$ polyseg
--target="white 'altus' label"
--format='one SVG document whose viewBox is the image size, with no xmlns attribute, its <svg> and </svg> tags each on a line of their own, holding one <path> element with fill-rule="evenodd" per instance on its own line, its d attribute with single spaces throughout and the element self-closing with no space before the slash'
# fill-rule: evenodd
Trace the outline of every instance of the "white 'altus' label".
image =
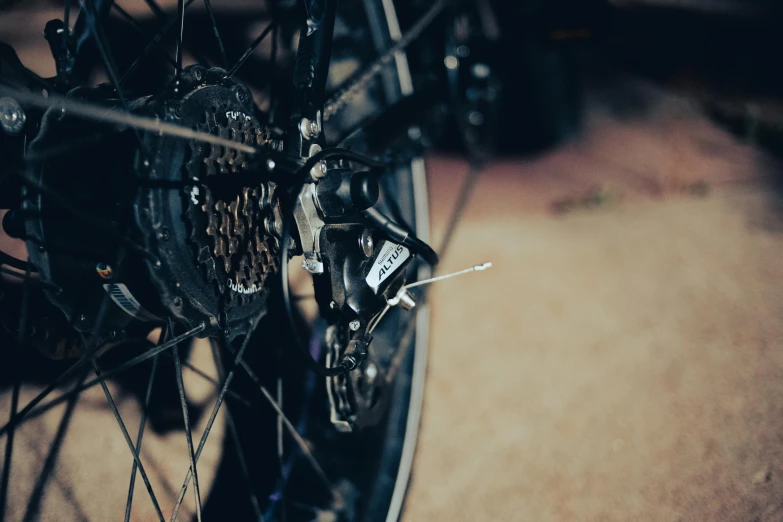
<svg viewBox="0 0 783 522">
<path fill-rule="evenodd" d="M 373 289 L 377 289 L 379 285 L 396 271 L 402 264 L 406 260 L 410 257 L 410 251 L 404 246 L 387 241 L 379 254 L 365 279 L 367 284 Z"/>
</svg>

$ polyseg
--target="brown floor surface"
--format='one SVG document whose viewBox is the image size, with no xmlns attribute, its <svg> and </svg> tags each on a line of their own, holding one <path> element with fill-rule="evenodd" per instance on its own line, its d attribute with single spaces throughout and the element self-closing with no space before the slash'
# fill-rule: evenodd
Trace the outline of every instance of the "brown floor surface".
<svg viewBox="0 0 783 522">
<path fill-rule="evenodd" d="M 668 121 L 613 122 L 593 113 L 585 136 L 563 149 L 531 162 L 502 162 L 487 169 L 441 270 L 446 272 L 489 260 L 496 264 L 492 270 L 437 284 L 433 289 L 432 347 L 422 432 L 404 521 L 695 520 L 780 521 L 783 517 L 783 327 L 783 279 L 780 201 L 765 183 L 726 183 L 771 174 L 771 165 L 759 154 L 694 115 Z M 431 161 L 431 184 L 436 234 L 444 229 L 444 216 L 466 167 L 454 160 Z M 594 188 L 610 186 L 614 195 L 597 208 L 552 216 L 552 202 L 581 199 Z M 671 158 L 672 137 L 661 128 L 678 127 L 679 160 Z M 696 193 L 709 195 L 695 199 L 686 188 L 697 181 L 707 182 Z M 643 165 L 652 183 L 639 183 L 639 165 Z"/>
</svg>

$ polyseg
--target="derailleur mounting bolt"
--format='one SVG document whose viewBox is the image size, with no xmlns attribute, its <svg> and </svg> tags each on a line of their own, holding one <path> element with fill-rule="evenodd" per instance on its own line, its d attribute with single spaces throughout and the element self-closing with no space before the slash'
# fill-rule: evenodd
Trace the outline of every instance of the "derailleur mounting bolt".
<svg viewBox="0 0 783 522">
<path fill-rule="evenodd" d="M 318 137 L 321 131 L 320 125 L 317 120 L 311 120 L 305 117 L 300 122 L 299 126 L 299 130 L 303 138 L 310 140 Z"/>
</svg>

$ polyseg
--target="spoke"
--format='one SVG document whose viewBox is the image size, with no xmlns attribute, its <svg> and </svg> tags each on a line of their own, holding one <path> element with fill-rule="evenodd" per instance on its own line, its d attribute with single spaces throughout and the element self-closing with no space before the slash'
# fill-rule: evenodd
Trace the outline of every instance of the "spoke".
<svg viewBox="0 0 783 522">
<path fill-rule="evenodd" d="M 6 268 L 0 266 L 0 273 L 4 274 L 8 276 L 20 279 L 25 283 L 47 289 L 57 293 L 62 289 L 56 285 L 41 280 L 41 279 L 29 277 L 17 271 Z"/>
<path fill-rule="evenodd" d="M 63 49 L 65 53 L 65 62 L 66 64 L 70 62 L 70 44 L 69 40 L 70 28 L 69 26 L 70 22 L 71 0 L 65 0 L 63 19 L 63 38 L 62 43 Z"/>
<path fill-rule="evenodd" d="M 250 497 L 250 501 L 254 512 L 256 522 L 264 522 L 264 519 L 258 498 L 254 490 L 251 482 L 248 468 L 246 458 L 242 449 L 236 426 L 227 403 L 224 410 L 228 430 L 236 450 L 238 463 L 239 461 L 240 470 L 247 485 Z"/>
<path fill-rule="evenodd" d="M 24 277 L 25 282 L 22 295 L 21 306 L 21 314 L 19 322 L 19 329 L 18 336 L 19 344 L 22 345 L 26 344 L 27 332 L 27 322 L 29 310 L 29 283 L 31 276 L 32 265 L 27 262 Z"/>
<path fill-rule="evenodd" d="M 198 447 L 195 453 L 194 460 L 197 463 L 214 423 L 229 386 L 235 374 L 236 367 L 249 343 L 253 331 L 257 322 L 254 322 L 249 329 L 238 353 L 235 357 L 233 365 L 226 378 L 214 405 L 211 413 L 201 437 Z M 191 479 L 193 478 L 195 488 L 197 485 L 197 476 L 189 470 L 183 483 L 171 520 L 175 520 Z M 192 464 L 192 470 L 195 470 L 195 464 Z M 223 343 L 228 346 L 229 342 Z"/>
<path fill-rule="evenodd" d="M 213 31 L 218 44 L 221 59 L 221 63 L 224 68 L 228 67 L 228 63 L 226 54 L 224 46 L 219 30 L 217 26 L 216 20 L 211 4 L 210 0 L 204 0 L 205 6 L 212 25 Z"/>
<path fill-rule="evenodd" d="M 239 59 L 231 68 L 227 73 L 226 76 L 228 78 L 232 77 L 245 62 L 260 43 L 277 25 L 276 20 L 273 20 L 253 42 L 250 46 L 242 55 Z"/>
<path fill-rule="evenodd" d="M 468 204 L 481 173 L 481 169 L 479 165 L 471 162 L 467 176 L 463 183 L 457 200 L 448 221 L 448 227 L 440 247 L 438 251 L 441 258 L 444 256 L 450 244 L 454 234 Z"/>
<path fill-rule="evenodd" d="M 183 416 L 190 463 L 190 469 L 189 471 L 193 478 L 194 488 L 194 497 L 198 522 L 201 522 L 201 509 L 202 511 L 198 474 L 194 452 L 189 414 L 182 374 L 182 369 L 178 346 L 174 345 L 173 350 L 177 383 Z M 180 499 L 175 507 L 175 511 L 171 518 L 172 522 L 176 520 L 177 514 L 181 501 Z M 168 322 L 170 331 L 173 331 L 173 321 L 169 318 Z"/>
<path fill-rule="evenodd" d="M 0 484 L 0 521 L 4 520 L 7 501 L 8 486 L 12 461 L 12 451 L 14 440 L 14 431 L 13 426 L 8 434 L 6 441 L 5 454 L 3 463 L 2 480 Z M 19 395 L 21 382 L 18 378 L 14 385 L 11 400 L 10 420 L 15 416 L 18 407 Z"/>
<path fill-rule="evenodd" d="M 34 398 L 19 412 L 11 417 L 8 423 L 0 429 L 0 436 L 7 431 L 17 426 L 34 407 L 54 390 L 59 384 L 64 382 L 69 379 L 91 359 L 105 341 L 96 337 L 96 340 L 91 347 L 85 340 L 85 352 L 79 360 L 59 376 Z M 99 332 L 103 327 L 110 300 L 109 294 L 105 293 L 98 308 L 94 329 L 95 332 Z M 27 306 L 23 302 L 23 309 L 22 316 L 20 320 L 20 328 L 24 327 L 20 336 L 20 340 L 24 340 L 26 329 L 26 322 Z M 118 259 L 122 257 L 124 252 L 122 249 L 118 255 Z M 30 264 L 28 267 L 28 277 Z"/>
<path fill-rule="evenodd" d="M 6 433 L 11 426 L 18 425 L 37 404 L 62 382 L 71 377 L 81 367 L 87 363 L 94 352 L 100 347 L 100 342 L 96 347 L 87 353 L 76 363 L 67 370 L 27 405 L 0 430 L 0 435 Z M 178 343 L 193 337 L 204 330 L 206 326 L 202 324 L 186 333 L 125 362 L 119 366 L 102 374 L 104 378 L 109 378 L 143 362 L 168 349 Z M 66 400 L 72 395 L 100 383 L 100 379 L 96 378 L 82 385 L 75 390 L 57 398 L 42 406 L 36 411 L 37 415 Z"/>
<path fill-rule="evenodd" d="M 166 17 L 165 14 L 159 6 L 154 0 L 144 0 L 151 10 L 159 20 L 165 20 Z M 114 4 L 116 5 L 116 1 Z"/>
<path fill-rule="evenodd" d="M 82 5 L 87 14 L 86 18 L 90 27 L 92 33 L 97 47 L 104 63 L 104 67 L 115 89 L 117 95 L 120 100 L 122 105 L 126 112 L 130 112 L 129 106 L 127 100 L 124 95 L 117 76 L 117 70 L 108 42 L 103 26 L 98 18 L 98 15 L 93 0 L 82 0 Z"/>
<path fill-rule="evenodd" d="M 140 64 L 155 48 L 159 46 L 162 40 L 168 32 L 179 19 L 179 15 L 174 15 L 169 18 L 162 28 L 149 44 L 145 48 L 142 53 L 131 65 L 120 79 L 120 85 L 124 85 L 137 69 Z M 184 6 L 185 9 L 196 0 L 188 0 Z"/>
<path fill-rule="evenodd" d="M 283 419 L 282 415 L 278 414 L 277 419 L 277 446 L 278 458 L 282 475 L 284 464 L 283 428 Z M 278 366 L 277 389 L 277 395 L 276 399 L 281 411 L 284 409 L 283 397 L 283 385 L 281 367 L 282 355 L 280 347 L 278 346 L 277 354 Z"/>
<path fill-rule="evenodd" d="M 249 365 L 241 358 L 238 359 L 241 366 L 247 374 L 255 383 L 264 397 L 270 405 L 281 418 L 285 426 L 310 464 L 319 479 L 330 493 L 334 496 L 335 501 L 341 501 L 339 494 L 332 486 L 330 481 L 320 465 L 314 457 L 306 442 L 297 431 L 278 404 Z M 226 347 L 233 355 L 235 352 L 231 346 L 227 344 Z"/>
<path fill-rule="evenodd" d="M 37 520 L 39 516 L 40 507 L 44 492 L 50 477 L 55 468 L 57 458 L 79 397 L 79 395 L 74 395 L 69 401 L 58 427 L 54 438 L 51 444 L 41 472 L 38 477 L 25 512 L 25 520 Z M 86 377 L 87 372 L 85 371 L 75 385 L 76 388 L 81 384 Z"/>
<path fill-rule="evenodd" d="M 278 413 L 277 424 L 277 446 L 279 462 L 282 470 L 284 456 L 283 453 L 283 416 Z M 281 410 L 283 409 L 283 394 L 282 377 L 277 377 L 277 402 Z"/>
<path fill-rule="evenodd" d="M 184 0 L 178 0 L 178 17 L 180 25 L 179 30 L 179 34 L 176 43 L 176 67 L 178 75 L 182 69 L 182 60 L 183 44 L 182 46 L 184 31 L 184 21 L 185 9 Z"/>
<path fill-rule="evenodd" d="M 269 88 L 269 104 L 270 122 L 275 122 L 276 110 L 275 104 L 277 91 L 276 84 L 275 70 L 277 65 L 278 43 L 278 27 L 276 24 L 272 32 L 271 52 L 270 61 Z M 276 6 L 276 3 L 272 3 L 273 10 Z M 277 19 L 276 16 L 273 18 Z M 275 12 L 273 11 L 273 16 Z"/>
<path fill-rule="evenodd" d="M 123 92 L 119 77 L 118 77 L 116 64 L 111 53 L 109 42 L 92 0 L 82 0 L 83 9 L 88 12 L 86 17 L 95 41 L 103 60 L 105 69 L 108 75 L 125 112 L 131 113 L 129 104 Z M 134 127 L 132 130 L 138 143 L 142 158 L 146 160 L 150 156 L 147 152 L 141 135 L 138 129 Z"/>
<path fill-rule="evenodd" d="M 222 385 L 220 382 L 210 376 L 205 372 L 187 361 L 181 361 L 182 366 L 190 370 L 203 379 L 209 382 L 218 390 Z M 247 407 L 252 409 L 253 405 L 246 399 L 237 393 L 231 390 L 227 390 L 226 395 Z M 173 355 L 165 351 L 164 355 L 173 360 Z"/>
<path fill-rule="evenodd" d="M 5 514 L 7 502 L 7 495 L 10 476 L 10 471 L 12 463 L 16 418 L 19 400 L 21 382 L 20 377 L 16 379 L 12 393 L 11 404 L 11 411 L 9 419 L 10 429 L 6 438 L 5 457 L 3 463 L 2 481 L 0 484 L 0 520 L 5 520 Z M 20 347 L 24 347 L 27 329 L 26 326 L 29 303 L 29 285 L 31 269 L 31 265 L 28 263 L 23 277 L 25 282 L 22 296 L 21 307 L 22 312 L 19 323 L 18 339 Z"/>
<path fill-rule="evenodd" d="M 177 125 L 109 108 L 81 102 L 68 98 L 51 94 L 45 98 L 40 95 L 0 86 L 0 94 L 12 97 L 21 103 L 40 107 L 45 109 L 56 108 L 81 118 L 124 126 L 152 132 L 158 134 L 210 143 L 252 154 L 256 152 L 256 148 L 224 138 Z"/>
<path fill-rule="evenodd" d="M 277 442 L 277 447 L 278 463 L 280 471 L 280 477 L 282 481 L 286 480 L 284 452 L 283 429 L 283 416 L 278 413 L 276 422 Z M 283 398 L 283 385 L 281 373 L 281 364 L 282 356 L 280 346 L 278 346 L 277 354 L 278 364 L 277 391 L 277 404 L 282 412 L 284 407 Z M 284 500 L 281 503 L 281 518 L 283 522 L 287 522 L 287 510 Z M 281 498 L 282 500 L 284 488 L 281 491 Z"/>
<path fill-rule="evenodd" d="M 136 449 L 141 454 L 142 447 L 143 433 L 144 433 L 154 380 L 157 369 L 159 357 L 155 356 L 152 360 L 152 366 L 144 401 L 136 443 Z M 133 498 L 137 471 L 138 467 L 134 459 L 130 478 L 128 496 L 126 504 L 125 518 L 125 522 L 129 522 L 130 518 Z M 162 332 L 160 339 L 163 340 L 166 332 Z"/>
<path fill-rule="evenodd" d="M 62 383 L 66 381 L 70 378 L 81 368 L 86 365 L 89 360 L 97 349 L 97 346 L 86 353 L 74 364 L 70 367 L 50 384 L 34 398 L 21 410 L 17 414 L 13 415 L 7 424 L 0 429 L 0 436 L 19 424 L 32 409 Z"/>
<path fill-rule="evenodd" d="M 224 407 L 224 413 L 228 430 L 233 442 L 241 472 L 248 488 L 251 505 L 253 509 L 256 521 L 260 522 L 264 522 L 264 520 L 258 499 L 251 481 L 248 467 L 236 426 L 233 420 L 230 407 L 227 403 Z M 224 371 L 217 345 L 210 342 L 218 374 L 222 379 L 224 375 Z"/>
<path fill-rule="evenodd" d="M 154 506 L 160 521 L 165 522 L 163 515 L 150 483 L 149 479 L 141 461 L 138 453 L 131 440 L 126 427 L 120 415 L 114 400 L 111 395 L 97 362 L 93 356 L 90 359 L 95 372 L 99 380 L 109 405 L 122 432 L 126 442 L 133 456 Z"/>
<path fill-rule="evenodd" d="M 113 1 L 112 8 L 116 11 L 124 18 L 125 18 L 128 22 L 145 40 L 149 40 L 149 36 L 147 34 L 131 14 L 126 11 L 117 3 Z M 165 58 L 172 66 L 176 67 L 176 61 L 161 49 L 160 55 Z M 157 5 L 153 3 L 152 5 Z"/>
</svg>

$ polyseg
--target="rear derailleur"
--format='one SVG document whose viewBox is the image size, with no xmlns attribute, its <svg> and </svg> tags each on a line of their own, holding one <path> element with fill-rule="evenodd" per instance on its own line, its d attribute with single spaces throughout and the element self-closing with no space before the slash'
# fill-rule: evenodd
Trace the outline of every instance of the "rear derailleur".
<svg viewBox="0 0 783 522">
<path fill-rule="evenodd" d="M 437 263 L 437 254 L 402 225 L 390 220 L 380 209 L 378 176 L 387 174 L 379 169 L 357 170 L 343 159 L 318 161 L 310 171 L 309 178 L 297 195 L 293 207 L 297 252 L 303 255 L 302 267 L 312 275 L 316 298 L 321 316 L 329 323 L 325 341 L 327 367 L 314 368 L 326 378 L 331 410 L 331 421 L 339 431 L 347 432 L 378 423 L 385 409 L 388 383 L 387 374 L 395 372 L 386 357 L 379 357 L 372 344 L 372 333 L 389 308 L 398 305 L 409 310 L 415 306 L 415 301 L 405 288 L 407 268 L 417 255 L 432 264 Z"/>
</svg>

